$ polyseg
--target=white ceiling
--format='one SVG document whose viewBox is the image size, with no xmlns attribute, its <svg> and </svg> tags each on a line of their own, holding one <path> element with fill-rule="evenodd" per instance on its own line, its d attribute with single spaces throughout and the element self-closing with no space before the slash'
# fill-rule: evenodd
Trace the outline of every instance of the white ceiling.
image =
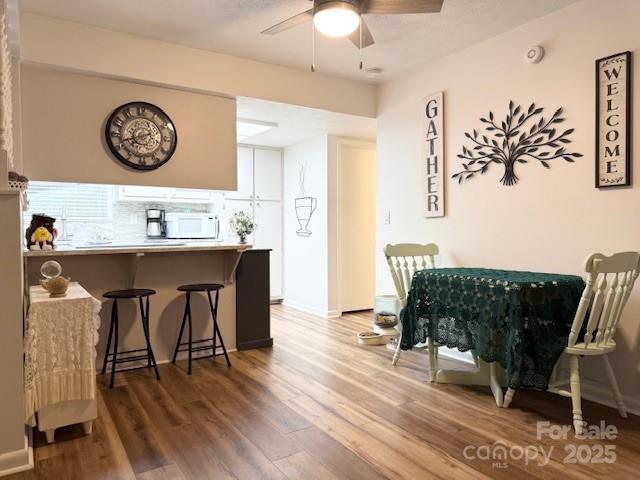
<svg viewBox="0 0 640 480">
<path fill-rule="evenodd" d="M 21 8 L 26 11 L 121 31 L 204 49 L 302 69 L 308 69 L 311 61 L 311 28 L 309 24 L 272 36 L 260 35 L 260 31 L 310 7 L 309 0 L 37 0 L 21 0 Z M 363 51 L 364 66 L 384 68 L 382 79 L 412 70 L 429 61 L 496 35 L 573 3 L 579 0 L 445 0 L 442 12 L 438 14 L 364 16 L 377 43 Z M 367 80 L 363 73 L 358 70 L 359 52 L 348 40 L 319 37 L 316 42 L 316 64 L 318 71 L 342 76 Z"/>
<path fill-rule="evenodd" d="M 237 114 L 238 118 L 278 123 L 278 126 L 264 133 L 245 139 L 242 143 L 262 146 L 283 147 L 295 144 L 325 134 L 375 141 L 376 133 L 376 120 L 374 119 L 279 103 L 251 98 L 239 97 L 237 101 Z"/>
</svg>

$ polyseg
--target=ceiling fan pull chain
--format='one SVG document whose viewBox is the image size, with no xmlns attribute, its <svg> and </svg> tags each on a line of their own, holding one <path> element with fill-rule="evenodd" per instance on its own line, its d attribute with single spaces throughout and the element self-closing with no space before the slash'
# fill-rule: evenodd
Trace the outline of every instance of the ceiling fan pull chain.
<svg viewBox="0 0 640 480">
<path fill-rule="evenodd" d="M 311 34 L 312 40 L 312 57 L 311 72 L 315 72 L 316 68 L 315 63 L 315 26 L 313 22 L 311 22 L 312 29 L 311 30 L 312 36 Z"/>
<path fill-rule="evenodd" d="M 362 72 L 363 68 L 362 51 L 362 18 L 360 15 L 359 30 L 359 58 L 360 56 L 359 68 Z"/>
</svg>

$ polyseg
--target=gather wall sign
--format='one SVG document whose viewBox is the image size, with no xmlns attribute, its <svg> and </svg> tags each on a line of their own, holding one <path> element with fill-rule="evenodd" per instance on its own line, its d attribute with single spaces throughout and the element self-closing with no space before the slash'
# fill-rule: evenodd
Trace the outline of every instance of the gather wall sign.
<svg viewBox="0 0 640 480">
<path fill-rule="evenodd" d="M 444 177 L 444 153 L 443 92 L 438 92 L 423 99 L 422 140 L 422 179 L 424 195 L 424 214 L 425 218 L 441 217 L 445 216 Z"/>
</svg>

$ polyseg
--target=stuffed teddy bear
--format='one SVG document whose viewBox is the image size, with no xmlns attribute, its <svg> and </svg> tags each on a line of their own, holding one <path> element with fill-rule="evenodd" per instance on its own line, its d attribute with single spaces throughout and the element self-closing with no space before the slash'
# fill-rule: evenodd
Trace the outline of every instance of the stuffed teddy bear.
<svg viewBox="0 0 640 480">
<path fill-rule="evenodd" d="M 27 246 L 30 250 L 52 250 L 54 247 L 54 240 L 56 235 L 56 231 L 54 227 L 55 218 L 53 218 L 43 214 L 34 214 L 32 217 L 30 226 L 27 228 L 25 238 L 26 238 Z"/>
</svg>

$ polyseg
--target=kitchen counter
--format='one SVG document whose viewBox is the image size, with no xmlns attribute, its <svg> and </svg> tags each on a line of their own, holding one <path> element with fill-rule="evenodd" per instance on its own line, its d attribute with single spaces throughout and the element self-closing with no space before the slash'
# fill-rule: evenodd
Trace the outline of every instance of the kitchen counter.
<svg viewBox="0 0 640 480">
<path fill-rule="evenodd" d="M 73 245 L 58 245 L 52 250 L 32 250 L 24 249 L 23 254 L 26 265 L 27 259 L 50 258 L 109 255 L 109 256 L 118 255 L 128 258 L 128 268 L 129 280 L 123 288 L 134 288 L 138 267 L 141 258 L 148 254 L 172 254 L 206 252 L 224 254 L 224 283 L 227 285 L 233 282 L 236 268 L 243 252 L 253 247 L 249 244 L 227 243 L 212 241 L 197 241 L 163 240 L 138 243 L 130 242 L 118 242 L 92 243 Z"/>
<path fill-rule="evenodd" d="M 24 250 L 23 255 L 25 278 L 25 287 L 38 284 L 41 277 L 40 270 L 42 263 L 50 259 L 58 261 L 62 267 L 62 275 L 80 283 L 96 298 L 106 302 L 102 297 L 106 291 L 129 288 L 151 288 L 157 292 L 151 297 L 150 316 L 150 335 L 156 359 L 160 363 L 171 360 L 184 310 L 184 295 L 176 289 L 180 285 L 190 283 L 221 283 L 225 285 L 220 294 L 218 321 L 228 350 L 233 351 L 236 345 L 236 269 L 245 252 L 253 250 L 251 245 L 208 241 L 168 240 L 137 244 L 133 242 L 121 242 L 69 245 L 57 244 L 55 250 L 37 251 Z M 145 340 L 136 318 L 138 314 L 134 302 L 121 302 L 121 329 L 120 348 L 127 351 L 144 345 Z M 191 304 L 195 339 L 211 337 L 211 322 L 208 302 L 206 296 L 194 294 Z M 100 367 L 106 344 L 111 307 L 108 301 L 101 313 L 102 323 L 98 348 L 98 367 Z M 269 297 L 257 299 L 252 295 L 242 297 L 243 302 L 262 301 L 268 309 Z M 268 293 L 268 279 L 265 286 Z"/>
<path fill-rule="evenodd" d="M 247 244 L 238 244 L 215 242 L 188 241 L 184 242 L 178 241 L 168 241 L 166 242 L 151 242 L 148 244 L 126 244 L 115 242 L 107 244 L 97 244 L 93 245 L 85 244 L 76 246 L 68 245 L 57 245 L 54 250 L 24 250 L 24 256 L 29 257 L 41 257 L 64 256 L 116 254 L 134 254 L 157 253 L 186 252 L 209 251 L 223 251 L 227 250 L 241 252 L 253 247 Z"/>
</svg>

